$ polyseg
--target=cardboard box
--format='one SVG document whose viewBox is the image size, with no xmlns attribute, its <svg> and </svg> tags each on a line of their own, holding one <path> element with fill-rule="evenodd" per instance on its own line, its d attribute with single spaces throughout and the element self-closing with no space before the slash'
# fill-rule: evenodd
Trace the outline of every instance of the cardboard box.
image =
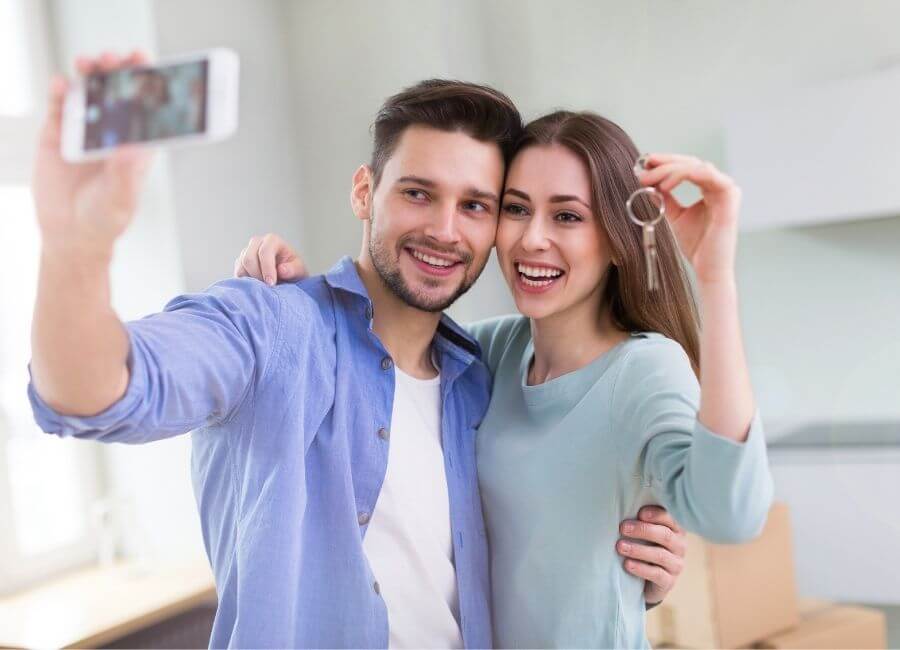
<svg viewBox="0 0 900 650">
<path fill-rule="evenodd" d="M 759 538 L 747 544 L 735 545 L 712 544 L 695 535 L 689 535 L 685 569 L 675 587 L 662 604 L 648 612 L 648 636 L 651 644 L 695 648 L 742 648 L 797 626 L 800 622 L 795 583 L 789 513 L 786 504 L 776 503 L 771 509 L 765 529 Z"/>
<path fill-rule="evenodd" d="M 808 601 L 801 604 L 801 621 L 798 626 L 788 631 L 771 636 L 758 643 L 756 647 L 767 649 L 882 649 L 887 647 L 886 617 L 882 611 L 862 607 L 840 606 L 822 601 Z"/>
</svg>

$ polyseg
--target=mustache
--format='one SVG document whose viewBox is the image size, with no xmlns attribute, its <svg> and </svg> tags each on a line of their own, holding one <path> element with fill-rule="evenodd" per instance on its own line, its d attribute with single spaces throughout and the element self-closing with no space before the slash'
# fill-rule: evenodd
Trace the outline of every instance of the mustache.
<svg viewBox="0 0 900 650">
<path fill-rule="evenodd" d="M 443 246 L 431 240 L 416 238 L 403 239 L 399 244 L 400 249 L 411 246 L 428 249 L 436 253 L 443 254 L 457 258 L 464 264 L 469 264 L 473 258 L 472 254 L 454 247 L 449 247 Z"/>
</svg>

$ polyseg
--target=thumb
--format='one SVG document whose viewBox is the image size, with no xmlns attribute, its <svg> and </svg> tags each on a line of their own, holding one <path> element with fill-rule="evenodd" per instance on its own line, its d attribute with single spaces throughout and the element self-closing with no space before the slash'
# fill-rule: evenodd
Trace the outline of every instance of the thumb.
<svg viewBox="0 0 900 650">
<path fill-rule="evenodd" d="M 146 174 L 153 155 L 148 151 L 138 147 L 126 146 L 114 152 L 108 163 L 108 178 L 111 185 L 111 192 L 120 206 L 128 210 L 133 210 L 136 205 L 142 182 Z"/>
<path fill-rule="evenodd" d="M 281 263 L 277 266 L 278 278 L 279 281 L 297 281 L 305 278 L 309 275 L 304 265 L 300 259 L 295 259 Z"/>
</svg>

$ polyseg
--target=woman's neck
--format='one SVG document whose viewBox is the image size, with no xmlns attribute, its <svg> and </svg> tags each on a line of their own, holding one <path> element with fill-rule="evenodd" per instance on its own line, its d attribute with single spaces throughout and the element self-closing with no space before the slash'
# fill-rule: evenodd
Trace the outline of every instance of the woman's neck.
<svg viewBox="0 0 900 650">
<path fill-rule="evenodd" d="M 629 334 L 615 327 L 608 313 L 593 302 L 575 309 L 531 321 L 531 330 L 535 356 L 530 367 L 527 381 L 528 385 L 537 385 L 584 367 L 619 343 L 628 338 Z"/>
</svg>

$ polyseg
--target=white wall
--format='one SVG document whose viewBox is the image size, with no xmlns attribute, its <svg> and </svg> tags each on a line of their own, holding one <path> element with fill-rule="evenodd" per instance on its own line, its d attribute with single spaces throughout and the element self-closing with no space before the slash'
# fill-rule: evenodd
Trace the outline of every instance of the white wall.
<svg viewBox="0 0 900 650">
<path fill-rule="evenodd" d="M 349 176 L 370 151 L 368 128 L 381 100 L 405 85 L 430 76 L 449 76 L 490 83 L 510 94 L 528 118 L 559 107 L 593 109 L 619 122 L 643 150 L 671 150 L 691 153 L 724 164 L 722 122 L 732 108 L 801 86 L 861 73 L 900 58 L 895 26 L 900 23 L 900 3 L 885 0 L 820 2 L 813 0 L 744 3 L 703 1 L 661 2 L 502 0 L 416 3 L 312 0 L 291 5 L 293 68 L 302 159 L 300 210 L 307 222 L 302 249 L 315 271 L 325 270 L 337 256 L 358 251 L 360 227 L 348 209 Z M 900 234 L 900 220 L 890 219 L 876 222 L 749 234 L 742 238 L 738 268 L 747 345 L 760 402 L 773 431 L 786 419 L 900 417 L 897 382 L 900 293 L 895 290 L 900 262 L 892 247 Z M 490 268 L 477 288 L 452 311 L 462 321 L 512 309 L 499 274 Z"/>
<path fill-rule="evenodd" d="M 173 196 L 176 209 L 182 263 L 187 290 L 198 291 L 232 273 L 234 260 L 254 232 L 277 231 L 296 241 L 302 239 L 299 184 L 300 143 L 296 132 L 287 46 L 289 41 L 287 11 L 291 4 L 275 0 L 190 0 L 154 0 L 155 22 L 160 57 L 218 46 L 228 46 L 237 51 L 242 61 L 238 133 L 225 143 L 171 152 L 170 157 Z"/>
</svg>

